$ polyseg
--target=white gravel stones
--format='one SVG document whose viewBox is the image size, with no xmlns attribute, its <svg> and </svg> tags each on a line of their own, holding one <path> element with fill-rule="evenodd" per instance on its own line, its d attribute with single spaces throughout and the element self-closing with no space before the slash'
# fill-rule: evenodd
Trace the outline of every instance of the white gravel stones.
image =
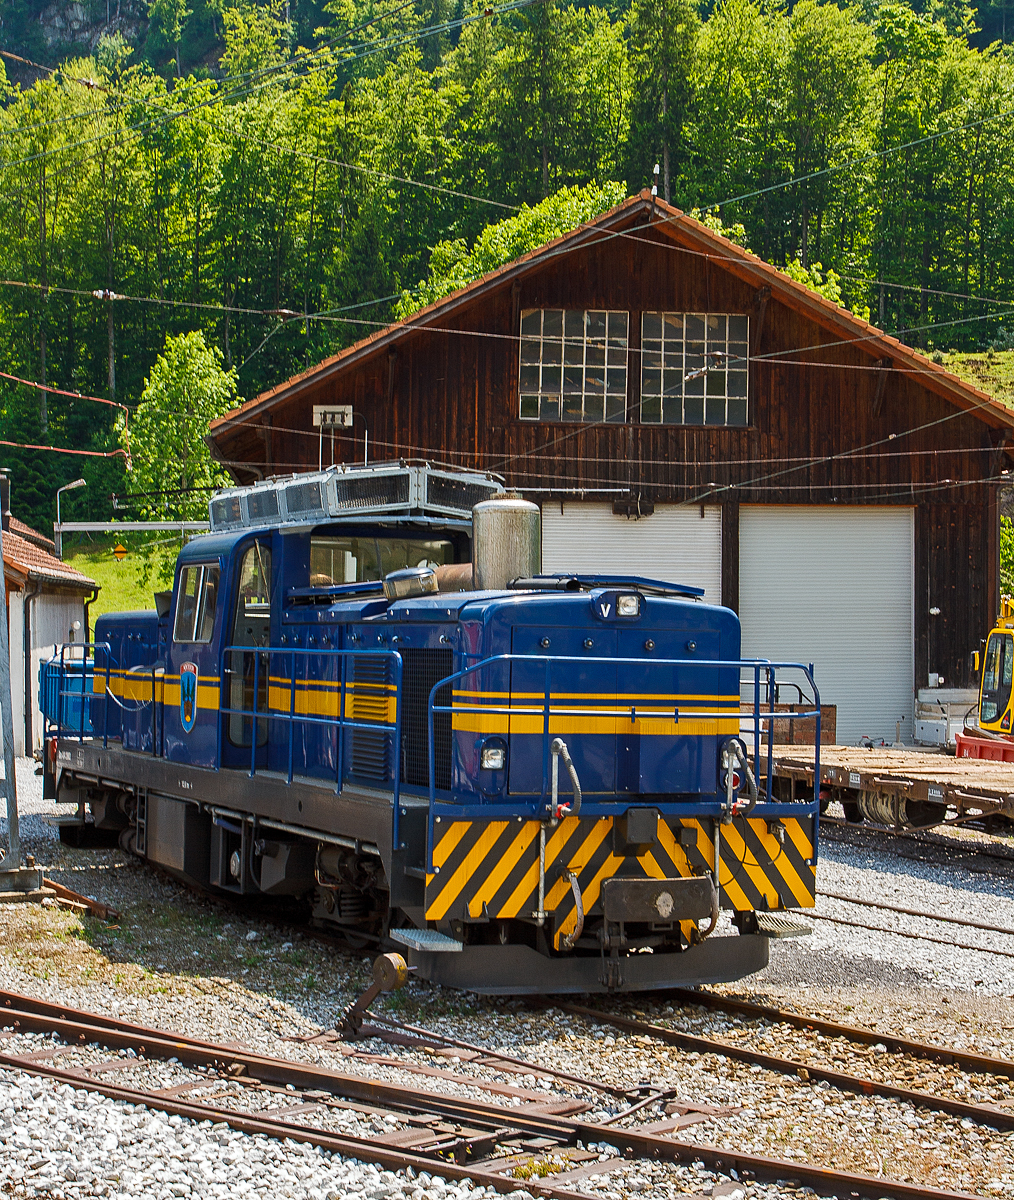
<svg viewBox="0 0 1014 1200">
<path fill-rule="evenodd" d="M 931 845 L 921 851 L 918 842 L 897 843 L 886 832 L 857 828 L 840 837 L 832 830 L 821 839 L 817 881 L 819 891 L 889 903 L 898 907 L 971 919 L 1014 930 L 1014 867 L 996 859 L 976 859 L 973 842 L 946 861 L 947 850 Z M 1014 958 L 956 949 L 952 947 L 816 919 L 811 937 L 773 942 L 770 967 L 756 981 L 777 985 L 821 985 L 888 984 L 895 987 L 945 987 L 1009 997 L 1014 991 Z M 887 930 L 898 929 L 965 944 L 1014 952 L 1014 937 L 856 905 L 819 896 L 816 911 Z"/>
<path fill-rule="evenodd" d="M 196 1123 L 144 1107 L 110 1101 L 93 1093 L 16 1072 L 0 1071 L 0 1191 L 19 1197 L 44 1196 L 57 1200 L 97 1197 L 166 1200 L 211 1197 L 259 1197 L 317 1200 L 479 1200 L 487 1195 L 486 1189 L 425 1174 L 415 1177 L 332 1155 L 307 1145 L 240 1133 L 223 1124 Z M 518 1191 L 515 1200 L 531 1200 L 529 1193 Z"/>
</svg>

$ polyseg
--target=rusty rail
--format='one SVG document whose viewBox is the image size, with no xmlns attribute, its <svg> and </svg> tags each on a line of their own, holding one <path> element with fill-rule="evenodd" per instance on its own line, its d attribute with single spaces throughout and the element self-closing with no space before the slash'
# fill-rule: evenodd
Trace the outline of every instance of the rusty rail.
<svg viewBox="0 0 1014 1200">
<path fill-rule="evenodd" d="M 406 1111 L 438 1113 L 501 1129 L 505 1123 L 562 1145 L 605 1140 L 629 1156 L 676 1162 L 700 1162 L 713 1171 L 746 1173 L 764 1181 L 795 1179 L 813 1187 L 818 1194 L 842 1197 L 893 1197 L 897 1200 L 970 1200 L 969 1194 L 846 1172 L 663 1136 L 651 1126 L 623 1128 L 417 1090 L 401 1085 L 334 1073 L 313 1065 L 277 1059 L 50 1004 L 11 993 L 0 993 L 0 1022 L 15 1028 L 56 1034 L 71 1046 L 98 1042 L 113 1048 L 131 1048 L 145 1057 L 167 1059 L 224 1070 L 230 1078 L 256 1079 L 373 1103 L 381 1102 Z M 349 1135 L 339 1136 L 295 1122 L 246 1113 L 146 1091 L 106 1085 L 85 1073 L 42 1064 L 33 1058 L 0 1054 L 0 1062 L 36 1075 L 57 1079 L 126 1102 L 145 1105 L 192 1119 L 222 1121 L 244 1132 L 310 1143 L 353 1158 L 378 1163 L 390 1169 L 426 1169 L 454 1179 L 468 1178 L 504 1194 L 518 1189 L 518 1179 L 475 1163 L 445 1162 Z M 576 1200 L 579 1194 L 555 1184 L 548 1178 L 525 1179 L 525 1189 L 550 1200 Z M 600 1020 L 623 1021 L 591 1009 L 579 1010 Z M 620 1165 L 613 1159 L 605 1167 Z"/>
</svg>

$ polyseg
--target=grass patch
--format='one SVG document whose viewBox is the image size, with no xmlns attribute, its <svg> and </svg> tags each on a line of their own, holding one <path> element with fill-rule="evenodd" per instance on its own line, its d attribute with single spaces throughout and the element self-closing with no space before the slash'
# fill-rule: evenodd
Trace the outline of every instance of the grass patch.
<svg viewBox="0 0 1014 1200">
<path fill-rule="evenodd" d="M 955 352 L 943 353 L 938 360 L 947 369 L 964 381 L 987 393 L 997 402 L 1014 409 L 1014 350 L 988 351 L 977 353 Z"/>
<path fill-rule="evenodd" d="M 94 580 L 102 587 L 99 596 L 90 608 L 92 627 L 96 617 L 105 613 L 154 608 L 153 587 L 138 583 L 139 554 L 131 551 L 121 563 L 115 559 L 112 552 L 117 542 L 112 540 L 106 543 L 94 542 L 72 547 L 65 541 L 65 562 Z"/>
</svg>

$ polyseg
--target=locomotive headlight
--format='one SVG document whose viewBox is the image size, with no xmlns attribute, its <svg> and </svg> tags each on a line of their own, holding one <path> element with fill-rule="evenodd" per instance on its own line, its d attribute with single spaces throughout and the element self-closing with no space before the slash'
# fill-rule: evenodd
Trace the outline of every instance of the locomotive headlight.
<svg viewBox="0 0 1014 1200">
<path fill-rule="evenodd" d="M 621 617 L 635 617 L 639 616 L 640 606 L 640 596 L 637 594 L 622 594 L 617 597 L 617 615 Z"/>
<path fill-rule="evenodd" d="M 505 766 L 506 754 L 505 747 L 493 745 L 483 747 L 481 754 L 481 768 L 485 770 L 492 770 L 496 771 L 503 770 Z"/>
</svg>

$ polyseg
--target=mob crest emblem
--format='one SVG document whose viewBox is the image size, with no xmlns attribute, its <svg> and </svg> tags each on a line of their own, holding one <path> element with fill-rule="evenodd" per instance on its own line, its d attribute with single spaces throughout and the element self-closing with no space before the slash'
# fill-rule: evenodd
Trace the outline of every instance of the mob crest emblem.
<svg viewBox="0 0 1014 1200">
<path fill-rule="evenodd" d="M 189 662 L 183 662 L 180 668 L 180 705 L 181 721 L 184 732 L 189 733 L 195 724 L 197 712 L 197 701 L 198 669 L 196 664 Z"/>
</svg>

